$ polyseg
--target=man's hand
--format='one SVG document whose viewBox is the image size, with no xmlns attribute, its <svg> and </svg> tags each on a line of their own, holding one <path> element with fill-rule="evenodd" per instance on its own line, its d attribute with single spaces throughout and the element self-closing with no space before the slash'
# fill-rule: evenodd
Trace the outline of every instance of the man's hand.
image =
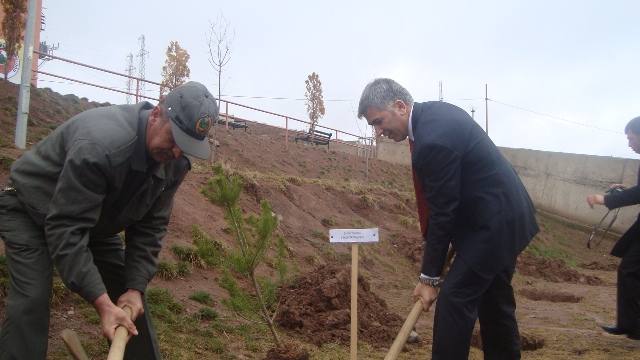
<svg viewBox="0 0 640 360">
<path fill-rule="evenodd" d="M 137 335 L 139 334 L 133 322 L 125 311 L 121 308 L 112 303 L 107 294 L 105 292 L 95 300 L 93 304 L 100 317 L 103 334 L 109 341 L 112 341 L 115 334 L 115 329 L 121 325 L 125 327 L 130 334 Z"/>
<path fill-rule="evenodd" d="M 415 288 L 413 294 L 415 300 L 419 299 L 422 303 L 424 311 L 429 311 L 431 306 L 435 301 L 437 297 L 438 293 L 438 289 L 418 282 Z"/>
<path fill-rule="evenodd" d="M 587 196 L 587 201 L 590 207 L 593 208 L 595 204 L 596 205 L 604 205 L 604 196 L 600 194 L 592 194 Z"/>
<path fill-rule="evenodd" d="M 117 306 L 124 309 L 124 306 L 128 306 L 132 311 L 132 319 L 135 321 L 136 318 L 144 313 L 144 310 L 142 298 L 142 294 L 139 290 L 130 289 L 120 296 L 117 302 Z"/>
</svg>

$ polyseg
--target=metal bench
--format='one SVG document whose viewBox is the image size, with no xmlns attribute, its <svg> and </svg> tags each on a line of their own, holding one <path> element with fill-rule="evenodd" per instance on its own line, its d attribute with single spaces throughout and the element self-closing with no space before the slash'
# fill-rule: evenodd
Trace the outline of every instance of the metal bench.
<svg viewBox="0 0 640 360">
<path fill-rule="evenodd" d="M 226 124 L 227 122 L 227 116 L 228 118 L 228 126 L 235 130 L 236 129 L 243 128 L 246 132 L 248 128 L 247 120 L 243 119 L 236 118 L 234 115 L 230 115 L 220 114 L 218 121 L 219 124 Z"/>
<path fill-rule="evenodd" d="M 332 136 L 332 133 L 320 131 L 315 129 L 308 132 L 302 132 L 297 134 L 295 138 L 295 142 L 302 141 L 315 144 L 316 145 L 327 145 L 327 148 L 329 148 L 330 140 Z"/>
</svg>

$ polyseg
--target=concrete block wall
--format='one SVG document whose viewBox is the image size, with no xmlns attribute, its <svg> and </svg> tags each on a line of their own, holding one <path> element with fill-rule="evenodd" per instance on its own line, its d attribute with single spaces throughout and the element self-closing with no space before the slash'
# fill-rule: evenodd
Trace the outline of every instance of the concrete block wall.
<svg viewBox="0 0 640 360">
<path fill-rule="evenodd" d="M 522 149 L 500 148 L 504 156 L 509 160 L 516 170 L 537 207 L 564 217 L 588 224 L 596 224 L 607 211 L 603 206 L 592 209 L 586 204 L 586 196 L 593 193 L 604 193 L 612 183 L 620 183 L 631 186 L 636 184 L 638 167 L 640 163 L 638 160 L 589 155 L 571 154 Z M 618 232 L 624 232 L 635 220 L 640 209 L 639 205 L 622 208 L 613 229 Z"/>
<path fill-rule="evenodd" d="M 581 223 L 592 225 L 598 222 L 607 211 L 605 207 L 590 208 L 586 202 L 587 195 L 594 193 L 604 193 L 612 183 L 620 183 L 630 186 L 636 185 L 638 168 L 640 164 L 639 160 L 597 156 L 540 151 L 524 149 L 500 148 L 501 152 L 514 167 L 522 180 L 536 206 L 536 207 Z M 381 160 L 410 165 L 409 145 L 407 141 L 398 143 L 382 138 L 377 140 L 377 157 Z M 614 226 L 614 231 L 623 232 L 635 221 L 640 210 L 640 206 L 631 206 L 622 209 Z"/>
</svg>

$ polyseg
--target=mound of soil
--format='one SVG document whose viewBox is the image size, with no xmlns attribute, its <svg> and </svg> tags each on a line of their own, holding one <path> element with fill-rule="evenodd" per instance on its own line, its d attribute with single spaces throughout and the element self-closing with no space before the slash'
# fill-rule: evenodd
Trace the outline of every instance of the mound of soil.
<svg viewBox="0 0 640 360">
<path fill-rule="evenodd" d="M 591 285 L 603 285 L 604 281 L 596 276 L 582 274 L 575 270 L 568 267 L 563 260 L 555 259 L 549 259 L 538 257 L 525 253 L 518 258 L 517 265 L 517 271 L 524 275 L 543 279 L 552 282 L 560 282 L 575 283 Z"/>
<path fill-rule="evenodd" d="M 319 346 L 328 343 L 349 344 L 350 336 L 350 268 L 331 266 L 317 269 L 300 277 L 288 287 L 281 290 L 281 309 L 276 319 L 279 326 L 292 330 L 300 334 L 309 341 Z M 398 315 L 390 312 L 385 302 L 371 291 L 369 284 L 361 275 L 358 279 L 358 316 L 359 328 L 358 339 L 377 347 L 388 347 L 392 342 L 403 321 Z"/>
<path fill-rule="evenodd" d="M 523 289 L 519 291 L 519 294 L 531 300 L 536 301 L 562 302 L 569 303 L 577 303 L 581 301 L 583 297 L 574 295 L 569 293 L 548 290 L 530 289 Z"/>
<path fill-rule="evenodd" d="M 579 267 L 590 270 L 611 271 L 616 271 L 618 267 L 618 265 L 614 263 L 610 263 L 604 264 L 594 261 L 593 262 L 580 264 Z"/>
<path fill-rule="evenodd" d="M 281 348 L 274 347 L 268 351 L 264 360 L 308 360 L 309 356 L 308 352 L 292 343 L 285 343 Z"/>
<path fill-rule="evenodd" d="M 544 339 L 532 334 L 520 332 L 520 346 L 521 350 L 526 351 L 534 351 L 544 347 Z M 471 341 L 471 346 L 482 350 L 482 339 L 479 331 L 474 330 Z"/>
</svg>

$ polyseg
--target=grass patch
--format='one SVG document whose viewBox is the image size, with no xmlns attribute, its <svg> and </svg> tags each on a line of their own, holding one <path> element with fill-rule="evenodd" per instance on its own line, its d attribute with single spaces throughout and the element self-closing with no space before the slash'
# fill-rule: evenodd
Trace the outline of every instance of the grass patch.
<svg viewBox="0 0 640 360">
<path fill-rule="evenodd" d="M 151 288 L 146 291 L 146 301 L 149 307 L 149 309 L 153 317 L 168 323 L 176 323 L 180 314 L 183 312 L 183 307 L 180 303 L 176 302 L 167 289 L 157 288 Z"/>
<path fill-rule="evenodd" d="M 160 261 L 158 265 L 157 274 L 159 277 L 165 280 L 173 280 L 179 278 L 184 277 L 190 274 L 191 270 L 189 263 L 182 261 L 177 262 L 179 263 L 174 263 L 166 261 Z"/>
<path fill-rule="evenodd" d="M 185 262 L 197 267 L 204 268 L 205 264 L 199 254 L 197 249 L 192 247 L 184 246 L 174 245 L 171 249 L 174 254 L 180 261 Z"/>
<path fill-rule="evenodd" d="M 213 308 L 207 307 L 201 307 L 196 315 L 202 320 L 206 320 L 210 321 L 215 320 L 219 317 L 219 315 Z"/>
<path fill-rule="evenodd" d="M 197 291 L 195 292 L 189 296 L 189 299 L 193 300 L 204 305 L 211 305 L 213 304 L 213 300 L 210 295 L 210 294 L 204 291 Z"/>
<path fill-rule="evenodd" d="M 547 259 L 556 260 L 560 260 L 564 262 L 567 266 L 573 267 L 577 267 L 577 262 L 575 258 L 565 250 L 555 247 L 539 243 L 534 240 L 528 246 L 525 251 L 534 256 Z"/>
<path fill-rule="evenodd" d="M 322 240 L 328 240 L 328 234 L 327 236 L 326 232 L 317 230 L 312 230 L 312 234 L 311 232 L 312 237 Z"/>
<path fill-rule="evenodd" d="M 192 238 L 198 255 L 205 264 L 210 267 L 217 267 L 221 265 L 224 258 L 225 252 L 221 244 L 213 239 L 196 225 L 193 225 L 192 230 Z"/>
<path fill-rule="evenodd" d="M 336 220 L 332 217 L 328 218 L 325 218 L 321 219 L 321 224 L 326 227 L 332 227 L 336 225 Z"/>
</svg>

